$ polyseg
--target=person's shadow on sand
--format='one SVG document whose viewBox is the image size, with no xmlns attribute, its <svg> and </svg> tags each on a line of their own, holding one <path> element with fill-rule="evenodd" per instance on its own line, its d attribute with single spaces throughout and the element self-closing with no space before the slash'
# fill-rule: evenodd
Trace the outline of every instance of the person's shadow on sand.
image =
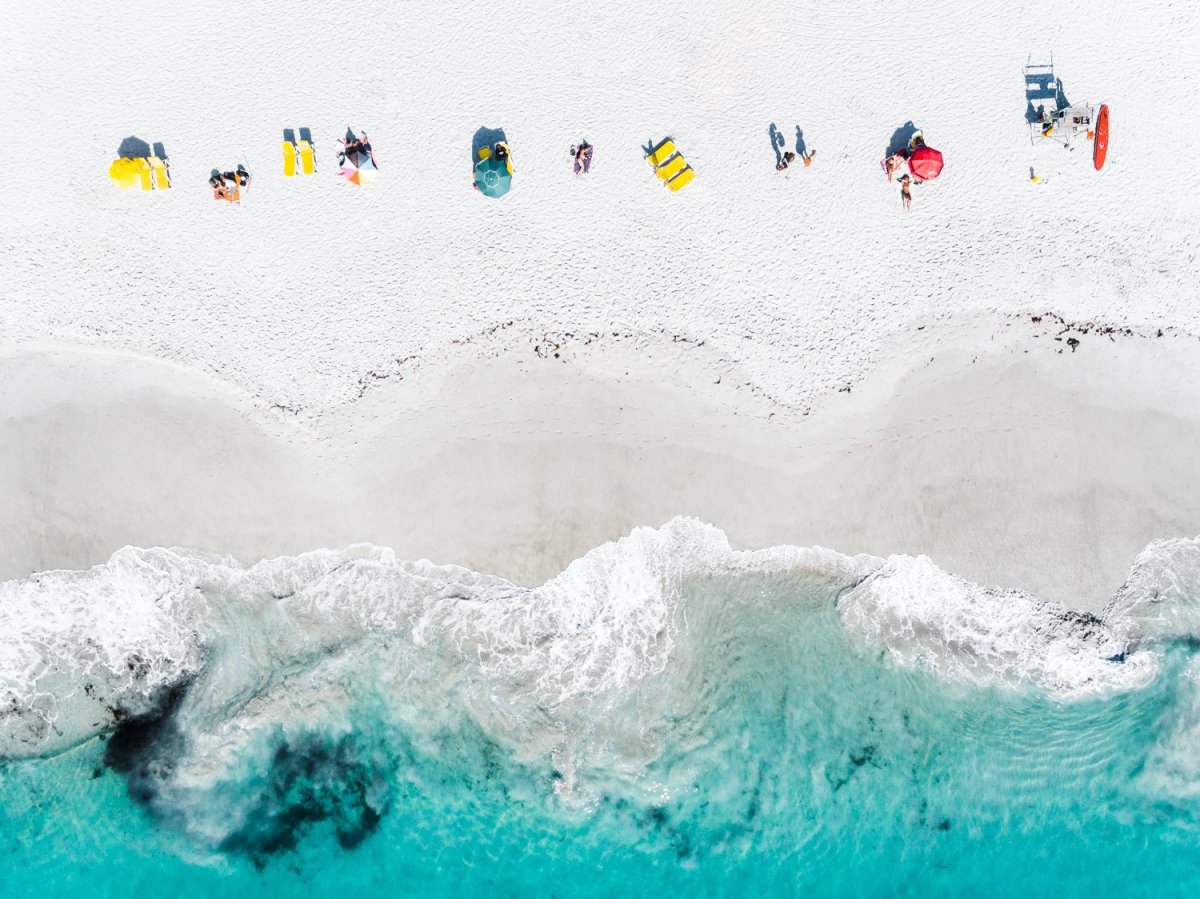
<svg viewBox="0 0 1200 899">
<path fill-rule="evenodd" d="M 779 130 L 773 121 L 769 127 L 769 135 L 772 147 L 775 154 L 777 168 L 782 164 L 783 158 L 783 151 L 786 141 L 783 135 Z"/>
</svg>

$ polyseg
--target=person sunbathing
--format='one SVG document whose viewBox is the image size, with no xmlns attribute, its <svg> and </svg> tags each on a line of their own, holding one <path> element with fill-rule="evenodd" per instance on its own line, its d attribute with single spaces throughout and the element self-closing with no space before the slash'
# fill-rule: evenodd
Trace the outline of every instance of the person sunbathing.
<svg viewBox="0 0 1200 899">
<path fill-rule="evenodd" d="M 213 169 L 209 181 L 209 183 L 214 192 L 214 199 L 228 199 L 229 195 L 229 188 L 224 176 L 219 170 Z"/>
<path fill-rule="evenodd" d="M 585 141 L 577 146 L 572 148 L 575 160 L 575 172 L 580 175 L 586 171 L 592 154 L 592 146 Z"/>
<path fill-rule="evenodd" d="M 220 199 L 230 201 L 238 199 L 238 188 L 249 186 L 250 176 L 244 165 L 239 163 L 236 170 L 222 173 L 217 169 L 213 169 L 209 181 L 214 193 L 214 199 Z"/>
<path fill-rule="evenodd" d="M 343 157 L 355 154 L 366 155 L 374 162 L 373 154 L 368 136 L 364 133 L 361 139 L 357 137 L 353 137 L 342 141 L 344 145 L 343 151 Z"/>
</svg>

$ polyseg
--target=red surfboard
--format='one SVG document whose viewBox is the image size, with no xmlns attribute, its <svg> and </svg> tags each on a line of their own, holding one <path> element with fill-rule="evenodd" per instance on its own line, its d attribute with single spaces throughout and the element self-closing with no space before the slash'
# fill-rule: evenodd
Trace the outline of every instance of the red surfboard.
<svg viewBox="0 0 1200 899">
<path fill-rule="evenodd" d="M 1109 109 L 1107 105 L 1101 105 L 1097 120 L 1094 141 L 1094 151 L 1093 155 L 1094 167 L 1097 171 L 1101 170 L 1105 162 L 1108 145 L 1109 119 Z"/>
</svg>

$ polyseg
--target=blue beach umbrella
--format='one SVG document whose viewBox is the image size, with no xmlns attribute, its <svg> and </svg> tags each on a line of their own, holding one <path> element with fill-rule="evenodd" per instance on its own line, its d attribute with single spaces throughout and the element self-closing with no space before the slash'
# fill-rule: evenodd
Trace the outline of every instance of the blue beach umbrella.
<svg viewBox="0 0 1200 899">
<path fill-rule="evenodd" d="M 477 163 L 474 170 L 474 181 L 480 192 L 489 197 L 500 197 L 507 193 L 511 186 L 511 174 L 506 161 L 499 160 L 494 157 L 490 157 Z"/>
</svg>

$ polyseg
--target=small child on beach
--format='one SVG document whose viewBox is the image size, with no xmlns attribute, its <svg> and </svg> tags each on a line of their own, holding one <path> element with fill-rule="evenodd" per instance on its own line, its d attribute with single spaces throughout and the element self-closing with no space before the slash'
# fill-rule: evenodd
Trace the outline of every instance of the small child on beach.
<svg viewBox="0 0 1200 899">
<path fill-rule="evenodd" d="M 900 180 L 901 186 L 901 195 L 903 207 L 908 211 L 911 211 L 911 188 L 912 180 L 908 175 L 904 175 Z"/>
</svg>

